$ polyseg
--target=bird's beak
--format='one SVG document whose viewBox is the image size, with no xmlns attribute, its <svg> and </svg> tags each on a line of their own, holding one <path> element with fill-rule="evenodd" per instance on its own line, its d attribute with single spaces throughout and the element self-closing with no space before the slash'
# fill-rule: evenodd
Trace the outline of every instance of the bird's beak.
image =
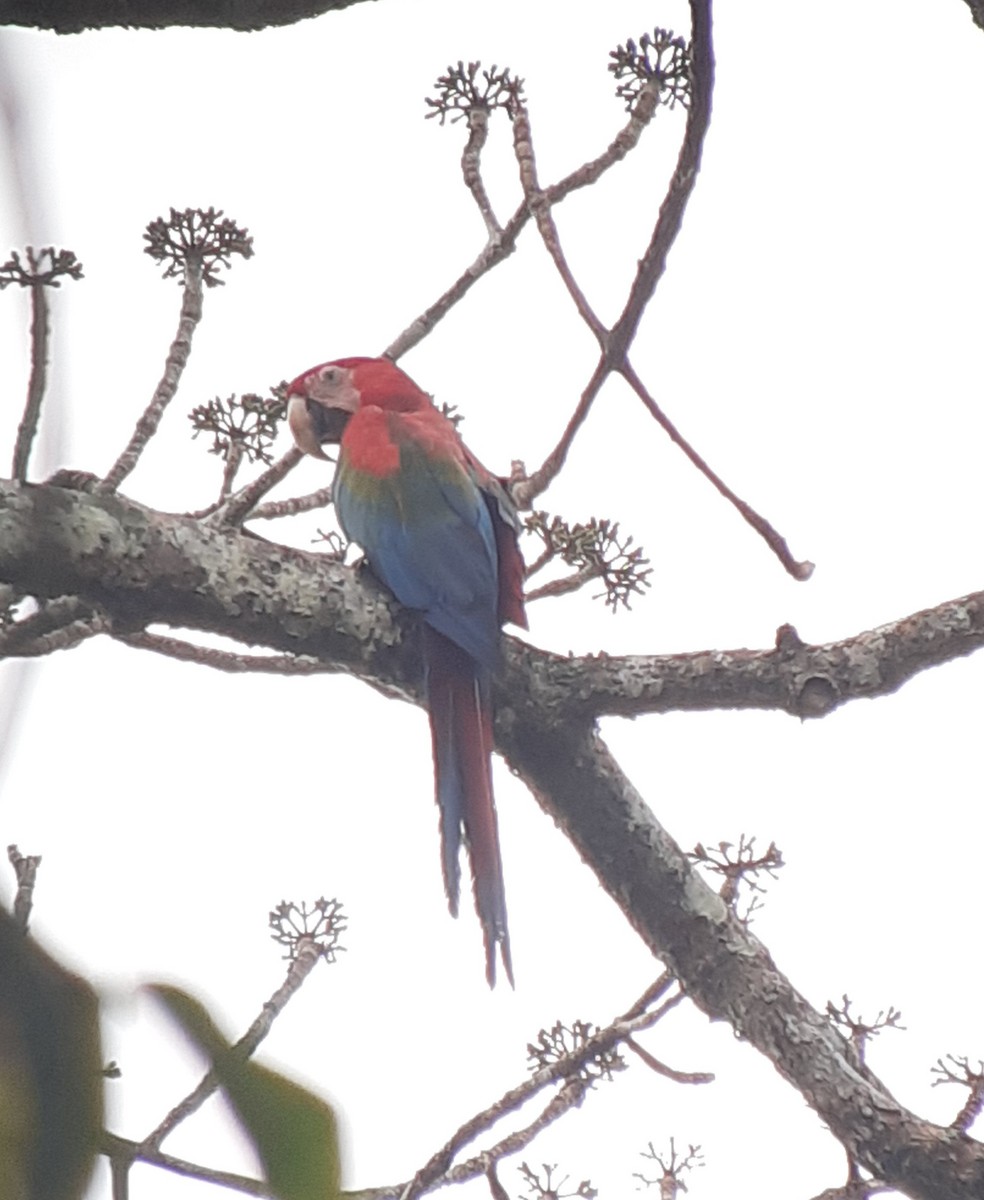
<svg viewBox="0 0 984 1200">
<path fill-rule="evenodd" d="M 324 443 L 338 444 L 351 414 L 341 409 L 328 407 L 304 395 L 292 395 L 288 401 L 287 421 L 296 445 L 305 453 L 323 460 L 328 458 L 321 448 Z"/>
<path fill-rule="evenodd" d="M 294 395 L 289 398 L 287 413 L 288 425 L 297 447 L 307 454 L 322 459 L 327 459 L 316 436 L 308 408 L 313 402 L 300 395 Z"/>
</svg>

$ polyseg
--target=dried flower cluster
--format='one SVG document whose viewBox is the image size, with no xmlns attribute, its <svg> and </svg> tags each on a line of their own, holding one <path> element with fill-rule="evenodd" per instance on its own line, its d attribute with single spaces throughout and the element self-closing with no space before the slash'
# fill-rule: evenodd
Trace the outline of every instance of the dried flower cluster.
<svg viewBox="0 0 984 1200">
<path fill-rule="evenodd" d="M 778 870 L 785 865 L 780 851 L 773 841 L 761 856 L 755 852 L 755 836 L 749 837 L 742 833 L 737 847 L 726 841 L 719 842 L 716 847 L 709 849 L 699 842 L 687 856 L 691 861 L 703 866 L 713 873 L 723 876 L 724 881 L 719 894 L 736 913 L 741 887 L 743 883 L 753 895 L 747 909 L 739 916 L 746 924 L 760 905 L 766 890 L 754 877 L 763 873 L 772 879 L 776 878 Z"/>
<path fill-rule="evenodd" d="M 854 1017 L 851 1012 L 852 1003 L 847 995 L 843 995 L 839 1008 L 829 1000 L 826 1007 L 826 1015 L 834 1026 L 844 1031 L 856 1050 L 860 1059 L 864 1061 L 866 1044 L 886 1028 L 905 1030 L 901 1023 L 901 1012 L 891 1006 L 886 1010 L 880 1010 L 873 1021 L 866 1021 L 860 1016 Z"/>
<path fill-rule="evenodd" d="M 217 397 L 195 408 L 189 415 L 195 438 L 201 433 L 212 434 L 213 440 L 210 451 L 228 461 L 232 454 L 245 455 L 250 462 L 261 462 L 268 464 L 273 461 L 270 449 L 286 413 L 285 385 L 277 385 L 269 398 L 250 393 L 240 397 L 232 396 L 224 400 Z"/>
<path fill-rule="evenodd" d="M 273 940 L 287 948 L 286 959 L 295 959 L 301 941 L 314 941 L 318 946 L 322 957 L 329 962 L 335 962 L 338 953 L 344 949 L 339 943 L 339 939 L 347 924 L 340 902 L 335 899 L 328 900 L 322 896 L 310 906 L 282 900 L 269 915 L 269 924 Z"/>
<path fill-rule="evenodd" d="M 572 1190 L 565 1190 L 569 1176 L 556 1179 L 557 1164 L 542 1164 L 542 1176 L 531 1168 L 528 1163 L 524 1162 L 520 1166 L 519 1170 L 526 1184 L 526 1194 L 533 1200 L 571 1200 L 576 1197 L 582 1200 L 595 1200 L 597 1190 L 589 1180 L 583 1180 Z"/>
<path fill-rule="evenodd" d="M 460 60 L 456 66 L 449 66 L 446 73 L 435 82 L 436 98 L 426 98 L 425 102 L 432 111 L 426 114 L 427 118 L 438 117 L 442 125 L 448 116 L 453 121 L 459 120 L 475 109 L 488 113 L 497 108 L 504 108 L 510 113 L 516 104 L 521 103 L 524 83 L 522 79 L 512 76 L 508 67 L 500 71 L 495 65 L 484 71 L 478 61 L 465 64 Z"/>
<path fill-rule="evenodd" d="M 538 510 L 525 519 L 525 529 L 543 541 L 544 550 L 529 570 L 531 575 L 556 557 L 577 571 L 577 586 L 592 579 L 601 579 L 605 591 L 597 594 L 614 612 L 620 605 L 629 608 L 632 594 L 641 594 L 649 587 L 652 570 L 642 548 L 632 546 L 633 538 L 620 539 L 619 524 L 607 519 L 592 518 L 585 524 L 568 525 L 562 518 Z"/>
<path fill-rule="evenodd" d="M 599 1032 L 598 1028 L 587 1022 L 574 1021 L 570 1027 L 558 1022 L 549 1030 L 540 1029 L 537 1042 L 528 1044 L 527 1057 L 530 1070 L 537 1071 L 579 1052 L 592 1036 Z M 612 1048 L 585 1060 L 573 1075 L 591 1086 L 598 1079 L 610 1081 L 614 1072 L 625 1070 L 627 1065 L 618 1049 Z"/>
<path fill-rule="evenodd" d="M 238 227 L 231 219 L 223 217 L 223 212 L 210 207 L 206 210 L 188 208 L 181 213 L 172 207 L 168 219 L 158 218 L 150 222 L 143 237 L 149 243 L 144 249 L 155 261 L 168 263 L 162 277 L 184 279 L 186 264 L 198 264 L 202 271 L 202 280 L 207 287 L 221 286 L 224 281 L 217 277 L 219 267 L 229 267 L 234 253 L 249 259 L 253 254 L 252 238 L 246 229 Z"/>
<path fill-rule="evenodd" d="M 616 95 L 625 101 L 627 110 L 633 109 L 645 85 L 655 85 L 656 104 L 672 108 L 678 103 L 687 108 L 691 94 L 691 76 L 689 47 L 684 39 L 667 30 L 657 27 L 652 36 L 644 33 L 637 44 L 632 38 L 610 53 L 609 69 L 617 80 L 625 80 L 616 89 Z"/>
<path fill-rule="evenodd" d="M 8 261 L 0 266 L 0 291 L 13 284 L 25 287 L 39 285 L 60 287 L 59 277 L 63 276 L 76 280 L 83 278 L 82 265 L 71 250 L 56 250 L 52 247 L 45 247 L 37 251 L 28 246 L 25 252 L 26 262 L 22 261 L 20 254 L 13 250 Z"/>
<path fill-rule="evenodd" d="M 686 1155 L 677 1155 L 674 1138 L 670 1138 L 669 1156 L 658 1153 L 651 1142 L 641 1156 L 657 1164 L 663 1170 L 659 1179 L 652 1179 L 641 1173 L 634 1173 L 634 1178 L 638 1179 L 645 1187 L 659 1186 L 661 1197 L 675 1197 L 678 1190 L 687 1191 L 686 1184 L 682 1182 L 682 1176 L 691 1171 L 704 1165 L 700 1145 L 690 1144 Z"/>
</svg>

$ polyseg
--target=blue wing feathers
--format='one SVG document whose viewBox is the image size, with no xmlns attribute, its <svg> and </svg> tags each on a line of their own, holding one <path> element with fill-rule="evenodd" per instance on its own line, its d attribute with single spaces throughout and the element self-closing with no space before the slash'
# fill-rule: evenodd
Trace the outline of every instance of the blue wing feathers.
<svg viewBox="0 0 984 1200">
<path fill-rule="evenodd" d="M 484 495 L 463 469 L 448 470 L 445 464 L 415 452 L 409 467 L 382 479 L 340 465 L 335 484 L 335 506 L 345 534 L 362 546 L 375 573 L 406 607 L 422 611 L 426 621 L 490 670 L 497 664 L 499 642 L 497 549 L 491 515 Z"/>
<path fill-rule="evenodd" d="M 344 532 L 362 547 L 375 574 L 406 607 L 420 611 L 426 623 L 424 642 L 426 683 L 442 841 L 442 870 L 450 910 L 457 915 L 460 890 L 460 851 L 464 842 L 471 862 L 476 907 L 484 931 L 487 982 L 494 985 L 497 952 L 511 983 L 512 975 L 501 860 L 491 778 L 492 731 L 490 678 L 499 658 L 500 622 L 499 552 L 496 531 L 496 498 L 478 485 L 472 471 L 454 456 L 429 453 L 423 444 L 400 440 L 400 468 L 385 474 L 356 469 L 346 455 L 344 441 L 334 485 L 335 509 Z"/>
</svg>

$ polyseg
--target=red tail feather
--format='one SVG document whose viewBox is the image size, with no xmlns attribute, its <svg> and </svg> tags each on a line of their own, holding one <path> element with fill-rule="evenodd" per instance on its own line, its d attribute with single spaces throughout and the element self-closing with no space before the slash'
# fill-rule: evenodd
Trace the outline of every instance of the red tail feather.
<svg viewBox="0 0 984 1200">
<path fill-rule="evenodd" d="M 459 854 L 462 836 L 471 862 L 476 907 L 483 930 L 486 955 L 486 978 L 494 987 L 497 945 L 509 983 L 514 985 L 510 953 L 501 858 L 491 776 L 492 730 L 489 677 L 468 654 L 430 627 L 424 627 L 428 700 L 434 756 L 436 793 L 441 815 L 442 859 L 445 887 L 451 912 L 456 916 L 460 881 Z"/>
</svg>

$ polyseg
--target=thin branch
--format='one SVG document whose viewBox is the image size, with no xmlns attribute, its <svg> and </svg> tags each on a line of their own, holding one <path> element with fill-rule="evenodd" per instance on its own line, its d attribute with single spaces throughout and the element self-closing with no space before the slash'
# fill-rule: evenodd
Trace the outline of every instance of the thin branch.
<svg viewBox="0 0 984 1200">
<path fill-rule="evenodd" d="M 60 287 L 60 277 L 79 279 L 83 276 L 82 267 L 73 252 L 46 247 L 38 251 L 27 246 L 24 263 L 17 251 L 12 252 L 10 259 L 0 267 L 0 290 L 13 284 L 30 289 L 32 314 L 30 337 L 31 343 L 31 366 L 25 408 L 17 433 L 13 458 L 12 476 L 19 481 L 25 481 L 33 442 L 37 432 L 46 385 L 49 332 L 49 309 L 45 288 Z"/>
<path fill-rule="evenodd" d="M 954 1083 L 969 1089 L 968 1098 L 951 1124 L 953 1128 L 966 1133 L 984 1108 L 984 1061 L 979 1060 L 976 1068 L 972 1068 L 968 1057 L 964 1056 L 958 1058 L 948 1054 L 947 1059 L 953 1066 L 947 1066 L 941 1058 L 931 1072 L 939 1077 L 934 1079 L 931 1086 Z"/>
<path fill-rule="evenodd" d="M 32 320 L 31 329 L 31 366 L 25 410 L 17 432 L 12 469 L 13 477 L 21 481 L 26 480 L 30 453 L 39 423 L 42 403 L 45 391 L 49 335 L 49 311 L 44 284 L 34 283 L 31 287 Z"/>
<path fill-rule="evenodd" d="M 112 624 L 109 616 L 74 596 L 64 596 L 46 603 L 35 612 L 0 629 L 0 658 L 12 658 L 43 657 L 55 651 L 69 649 L 94 636 L 111 631 Z"/>
<path fill-rule="evenodd" d="M 573 1108 L 580 1106 L 589 1088 L 584 1081 L 576 1078 L 567 1081 L 545 1106 L 541 1113 L 527 1125 L 507 1135 L 487 1150 L 451 1168 L 431 1185 L 430 1191 L 446 1184 L 460 1184 L 486 1174 L 490 1168 L 505 1158 L 524 1150 L 548 1127 Z"/>
<path fill-rule="evenodd" d="M 681 1084 L 703 1084 L 713 1082 L 716 1078 L 713 1073 L 699 1072 L 683 1072 L 671 1068 L 657 1059 L 633 1038 L 629 1037 L 625 1041 L 625 1045 L 630 1049 L 651 1069 L 658 1074 Z"/>
<path fill-rule="evenodd" d="M 812 1200 L 869 1200 L 874 1196 L 883 1194 L 895 1189 L 880 1181 L 872 1179 L 851 1181 L 844 1185 L 828 1189 L 816 1195 Z"/>
<path fill-rule="evenodd" d="M 272 1028 L 272 1024 L 323 956 L 321 948 L 313 938 L 301 939 L 295 956 L 290 961 L 284 982 L 272 995 L 247 1031 L 232 1048 L 232 1053 L 237 1059 L 244 1060 L 250 1057 Z M 146 1161 L 146 1155 L 158 1151 L 163 1140 L 184 1120 L 198 1110 L 201 1106 L 221 1085 L 220 1077 L 214 1069 L 210 1069 L 193 1091 L 174 1107 L 153 1131 L 139 1144 L 137 1156 Z"/>
<path fill-rule="evenodd" d="M 618 1020 L 629 1021 L 640 1015 L 647 1010 L 669 990 L 676 982 L 676 976 L 666 969 L 642 994 Z"/>
<path fill-rule="evenodd" d="M 695 184 L 710 118 L 714 71 L 710 0 L 691 0 L 692 48 L 691 52 L 692 92 L 685 131 L 675 171 L 663 202 L 647 249 L 642 259 L 623 312 L 603 343 L 601 358 L 561 439 L 537 470 L 527 477 L 514 470 L 513 497 L 520 508 L 529 507 L 536 496 L 546 489 L 563 467 L 573 439 L 588 413 L 595 397 L 611 371 L 631 372 L 627 356 L 643 314 L 665 269 L 667 255 L 681 227 L 685 209 Z"/>
<path fill-rule="evenodd" d="M 646 1012 L 628 1020 L 618 1020 L 590 1037 L 575 1051 L 536 1071 L 530 1079 L 503 1094 L 499 1100 L 461 1125 L 440 1150 L 433 1155 L 401 1192 L 402 1200 L 412 1200 L 430 1190 L 450 1171 L 454 1159 L 463 1148 L 509 1113 L 514 1112 L 545 1087 L 574 1075 L 586 1062 L 607 1052 L 633 1033 L 651 1027 L 664 1015 L 664 1008 L 653 1012 Z"/>
<path fill-rule="evenodd" d="M 230 497 L 228 501 L 213 512 L 208 518 L 208 524 L 216 527 L 225 528 L 237 527 L 250 516 L 258 501 L 285 478 L 298 464 L 303 457 L 303 452 L 293 445 L 283 456 L 269 467 L 259 476 Z"/>
<path fill-rule="evenodd" d="M 200 258 L 189 256 L 184 264 L 182 303 L 177 330 L 165 361 L 164 371 L 149 404 L 139 419 L 129 442 L 99 486 L 100 491 L 106 493 L 115 492 L 126 477 L 132 472 L 145 448 L 156 432 L 167 407 L 175 395 L 190 354 L 193 335 L 202 317 L 204 264 Z"/>
<path fill-rule="evenodd" d="M 764 540 L 790 575 L 798 581 L 808 580 L 813 573 L 814 564 L 808 561 L 797 561 L 792 555 L 786 541 L 770 523 L 728 487 L 684 437 L 656 403 L 629 363 L 625 363 L 621 369 L 621 373 L 654 418 L 672 440 L 724 498 L 728 500 L 744 519 Z"/>
<path fill-rule="evenodd" d="M 559 441 L 538 469 L 527 475 L 524 463 L 514 462 L 509 482 L 510 493 L 517 507 L 522 510 L 531 508 L 533 502 L 549 485 L 562 469 L 575 436 L 587 417 L 604 381 L 610 373 L 610 369 L 603 355 L 587 384 L 573 413 Z"/>
<path fill-rule="evenodd" d="M 47 656 L 56 651 L 72 649 L 93 637 L 112 632 L 112 622 L 105 614 L 96 614 L 89 618 L 73 621 L 50 633 L 40 635 L 31 641 L 20 645 L 16 652 L 7 652 L 6 657 L 34 658 Z M 0 652 L 3 652 L 3 638 L 0 634 Z"/>
<path fill-rule="evenodd" d="M 525 198 L 499 232 L 491 238 L 474 261 L 442 295 L 393 340 L 383 354 L 397 361 L 428 335 L 433 329 L 482 277 L 514 252 L 519 235 L 532 216 Z M 592 184 L 614 165 L 626 157 L 638 144 L 657 107 L 654 89 L 644 90 L 625 125 L 600 155 L 543 190 L 546 203 L 553 208 L 572 193 Z"/>
<path fill-rule="evenodd" d="M 134 633 L 114 633 L 114 639 L 133 648 L 152 651 L 179 661 L 191 662 L 229 673 L 261 673 L 285 675 L 305 675 L 325 673 L 337 673 L 338 668 L 311 656 L 241 654 L 202 646 L 168 636 L 141 631 Z"/>
<path fill-rule="evenodd" d="M 308 494 L 279 501 L 272 501 L 258 506 L 250 512 L 249 519 L 253 521 L 262 519 L 267 520 L 288 517 L 326 507 L 332 502 L 332 486 L 328 485 Z"/>
<path fill-rule="evenodd" d="M 228 455 L 225 461 L 218 500 L 218 505 L 223 504 L 230 496 L 235 478 L 243 461 L 244 449 L 240 443 L 232 443 L 229 448 Z"/>
<path fill-rule="evenodd" d="M 602 568 L 598 566 L 590 566 L 581 569 L 573 574 L 548 582 L 525 592 L 524 601 L 527 606 L 537 600 L 545 598 L 554 598 L 577 591 L 591 581 L 600 577 L 602 573 Z"/>
<path fill-rule="evenodd" d="M 129 1200 L 129 1174 L 133 1159 L 127 1154 L 118 1154 L 110 1158 L 110 1164 L 112 1184 L 112 1200 Z M 103 1135 L 107 1137 L 112 1135 Z"/>
<path fill-rule="evenodd" d="M 17 891 L 13 906 L 13 918 L 23 935 L 28 933 L 30 916 L 33 904 L 33 895 L 36 882 L 37 872 L 42 860 L 40 855 L 22 856 L 16 844 L 12 844 L 7 847 L 8 860 L 13 868 L 17 882 Z"/>
<path fill-rule="evenodd" d="M 482 106 L 471 106 L 466 116 L 469 132 L 469 136 L 461 158 L 461 167 L 464 180 L 483 218 L 490 241 L 501 235 L 502 228 L 494 212 L 483 181 L 481 170 L 481 154 L 487 140 L 490 114 L 489 108 Z"/>
<path fill-rule="evenodd" d="M 627 156 L 638 144 L 644 131 L 651 121 L 658 107 L 659 86 L 654 82 L 644 86 L 626 124 L 617 134 L 611 143 L 599 156 L 577 168 L 561 181 L 544 189 L 545 200 L 552 207 L 572 192 L 593 184 L 608 170 Z"/>
<path fill-rule="evenodd" d="M 690 55 L 691 91 L 685 131 L 675 170 L 655 224 L 648 247 L 639 263 L 638 270 L 623 312 L 612 329 L 606 351 L 606 363 L 619 370 L 625 362 L 643 314 L 665 270 L 667 256 L 681 228 L 684 214 L 695 185 L 701 162 L 704 143 L 710 121 L 714 80 L 714 56 L 711 0 L 690 0 L 691 30 Z"/>
<path fill-rule="evenodd" d="M 509 1194 L 498 1179 L 495 1163 L 491 1163 L 485 1173 L 485 1174 L 493 1200 L 510 1200 Z"/>
<path fill-rule="evenodd" d="M 114 1200 L 125 1200 L 126 1191 L 117 1192 L 115 1182 L 118 1176 L 125 1178 L 132 1163 L 138 1161 L 163 1168 L 175 1174 L 224 1187 L 256 1197 L 272 1198 L 273 1194 L 264 1181 L 195 1164 L 153 1148 L 144 1148 L 141 1144 L 105 1131 L 101 1136 L 100 1149 L 102 1154 L 109 1158 L 113 1171 L 114 1187 Z"/>
<path fill-rule="evenodd" d="M 520 178 L 527 204 L 534 217 L 542 240 L 581 317 L 594 334 L 603 349 L 609 332 L 594 312 L 574 277 L 562 249 L 558 231 L 552 215 L 549 201 L 539 185 L 529 114 L 525 104 L 517 99 L 512 114 L 513 126 L 514 152 L 519 168 Z"/>
</svg>

